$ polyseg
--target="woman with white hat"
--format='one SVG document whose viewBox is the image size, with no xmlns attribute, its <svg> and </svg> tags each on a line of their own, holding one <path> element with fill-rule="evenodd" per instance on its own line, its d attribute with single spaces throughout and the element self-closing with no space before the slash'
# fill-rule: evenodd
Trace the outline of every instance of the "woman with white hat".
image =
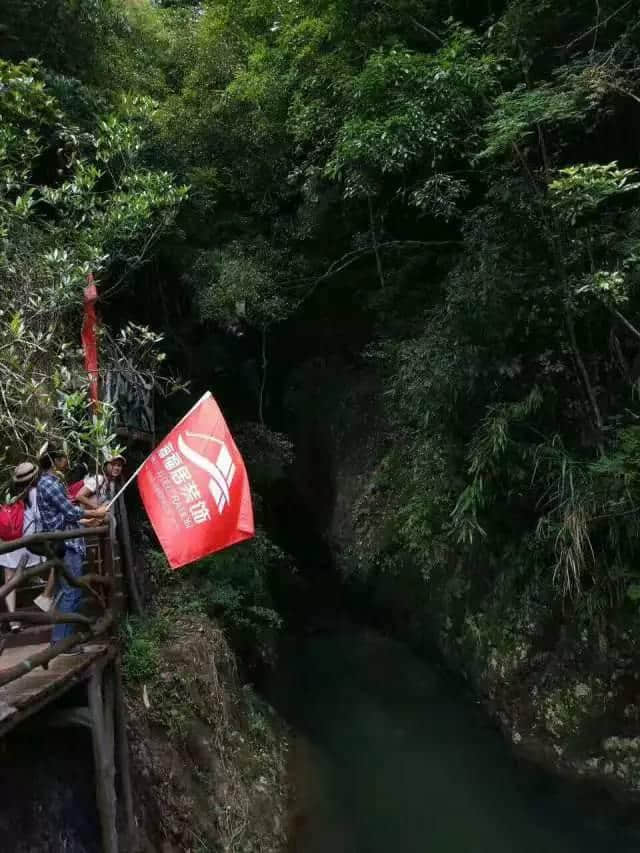
<svg viewBox="0 0 640 853">
<path fill-rule="evenodd" d="M 22 536 L 31 535 L 40 531 L 40 519 L 36 496 L 36 485 L 39 472 L 37 466 L 30 462 L 23 462 L 14 469 L 10 491 L 14 501 L 22 501 L 24 505 L 24 512 Z M 5 583 L 12 579 L 22 559 L 27 556 L 26 568 L 35 565 L 46 559 L 32 553 L 25 548 L 21 548 L 15 551 L 0 556 L 0 566 L 4 569 Z M 6 596 L 7 609 L 11 613 L 15 612 L 16 606 L 16 590 Z M 10 622 L 11 631 L 20 631 L 20 622 Z"/>
<path fill-rule="evenodd" d="M 105 448 L 102 453 L 103 457 L 102 474 L 89 475 L 84 478 L 84 484 L 73 499 L 78 503 L 91 507 L 105 503 L 116 494 L 117 484 L 121 477 L 126 460 L 123 455 Z"/>
</svg>

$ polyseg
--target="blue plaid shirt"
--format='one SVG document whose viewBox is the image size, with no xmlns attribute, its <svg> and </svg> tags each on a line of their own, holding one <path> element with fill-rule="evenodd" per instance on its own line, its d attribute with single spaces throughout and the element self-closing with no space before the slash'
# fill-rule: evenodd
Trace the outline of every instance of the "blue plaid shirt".
<svg viewBox="0 0 640 853">
<path fill-rule="evenodd" d="M 76 529 L 80 527 L 79 520 L 84 517 L 84 510 L 73 505 L 67 496 L 65 487 L 59 478 L 52 474 L 44 473 L 37 483 L 37 499 L 43 531 L 52 531 Z M 86 548 L 84 539 L 66 540 L 66 547 L 84 555 Z"/>
</svg>

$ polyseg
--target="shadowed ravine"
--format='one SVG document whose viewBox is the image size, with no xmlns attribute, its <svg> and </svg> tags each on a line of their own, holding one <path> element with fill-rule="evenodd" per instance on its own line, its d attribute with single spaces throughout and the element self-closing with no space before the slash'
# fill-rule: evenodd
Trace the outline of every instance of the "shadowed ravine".
<svg viewBox="0 0 640 853">
<path fill-rule="evenodd" d="M 296 792 L 292 806 L 290 849 L 296 853 L 449 853 L 601 853 L 625 853 L 640 850 L 640 834 L 617 817 L 606 814 L 606 804 L 549 777 L 517 764 L 502 737 L 490 726 L 484 713 L 433 667 L 415 658 L 405 647 L 369 632 L 355 630 L 291 640 L 283 652 L 279 675 L 272 687 L 272 698 L 297 731 L 291 754 L 291 773 Z"/>
</svg>

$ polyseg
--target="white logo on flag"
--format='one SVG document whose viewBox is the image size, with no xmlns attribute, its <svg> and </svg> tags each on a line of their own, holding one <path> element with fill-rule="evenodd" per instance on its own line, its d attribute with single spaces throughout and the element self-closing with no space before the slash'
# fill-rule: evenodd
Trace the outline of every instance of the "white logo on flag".
<svg viewBox="0 0 640 853">
<path fill-rule="evenodd" d="M 224 442 L 207 435 L 186 432 L 186 436 L 193 438 L 199 438 L 218 445 L 219 449 L 215 461 L 203 456 L 191 448 L 184 439 L 183 435 L 178 436 L 178 446 L 184 457 L 210 476 L 208 487 L 220 515 L 230 503 L 230 489 L 236 470 L 231 456 Z"/>
</svg>

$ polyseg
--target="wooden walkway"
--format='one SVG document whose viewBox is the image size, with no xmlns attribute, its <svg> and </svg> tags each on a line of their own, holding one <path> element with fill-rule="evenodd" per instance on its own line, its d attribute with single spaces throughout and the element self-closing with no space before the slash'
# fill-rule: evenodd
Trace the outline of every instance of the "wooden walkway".
<svg viewBox="0 0 640 853">
<path fill-rule="evenodd" d="M 100 817 L 103 853 L 122 853 L 136 849 L 136 831 L 129 766 L 126 712 L 116 623 L 126 608 L 125 571 L 133 609 L 138 612 L 141 604 L 136 585 L 126 509 L 121 497 L 118 507 L 118 526 L 111 522 L 100 527 L 41 533 L 10 542 L 0 542 L 0 555 L 37 545 L 49 552 L 46 560 L 32 567 L 20 564 L 12 579 L 0 586 L 0 606 L 12 591 L 18 595 L 17 608 L 10 613 L 0 610 L 0 629 L 13 620 L 23 627 L 16 636 L 0 633 L 0 738 L 29 718 L 38 726 L 82 725 L 91 729 L 98 813 Z M 33 606 L 33 598 L 52 570 L 57 582 L 80 588 L 83 600 L 83 607 L 71 613 L 62 613 L 54 609 L 45 614 Z M 87 540 L 89 556 L 84 574 L 78 579 L 70 574 L 57 548 L 60 542 L 78 538 Z M 53 625 L 71 624 L 74 631 L 51 646 L 49 642 Z M 76 688 L 72 696 L 59 704 L 55 701 Z M 124 561 L 120 555 L 120 542 L 124 545 Z"/>
<path fill-rule="evenodd" d="M 48 668 L 38 667 L 28 672 L 0 689 L 0 737 L 29 716 L 37 712 L 78 683 L 90 677 L 92 665 L 99 661 L 102 665 L 112 659 L 116 653 L 113 645 L 96 643 L 91 645 L 84 646 L 82 652 L 61 655 L 50 661 Z M 47 643 L 6 649 L 0 657 L 0 672 L 11 668 L 22 661 L 47 648 Z"/>
</svg>

